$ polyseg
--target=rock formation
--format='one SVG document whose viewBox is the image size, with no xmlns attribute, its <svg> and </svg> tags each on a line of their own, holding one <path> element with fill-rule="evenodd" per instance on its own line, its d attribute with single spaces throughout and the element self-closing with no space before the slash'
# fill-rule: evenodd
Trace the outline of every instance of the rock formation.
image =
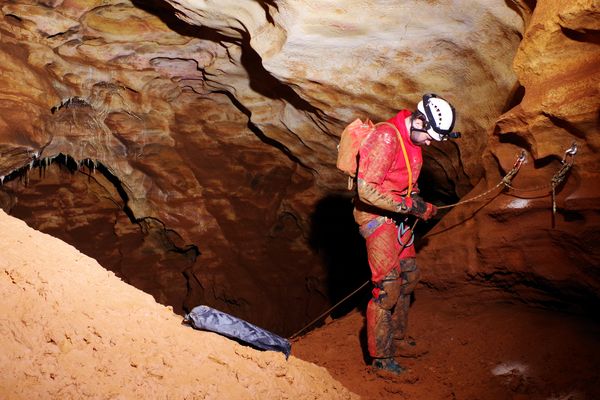
<svg viewBox="0 0 600 400">
<path fill-rule="evenodd" d="M 600 77 L 598 43 L 598 7 L 592 2 L 538 2 L 513 63 L 521 87 L 519 103 L 497 118 L 484 158 L 486 177 L 467 198 L 484 191 L 511 169 L 515 154 L 525 150 L 528 159 L 512 182 L 511 189 L 488 204 L 481 202 L 462 209 L 456 208 L 430 233 L 431 243 L 423 253 L 429 265 L 434 265 L 428 278 L 433 284 L 464 279 L 490 287 L 499 287 L 525 300 L 587 308 L 598 304 L 599 226 L 598 210 L 600 205 L 595 183 L 599 179 L 598 136 L 598 121 Z M 574 156 L 568 153 L 574 143 L 578 152 Z M 570 162 L 574 165 L 571 169 L 565 168 Z M 556 194 L 553 202 L 552 185 Z M 559 175 L 566 170 L 566 176 Z"/>
<path fill-rule="evenodd" d="M 557 213 L 552 221 L 547 187 L 524 197 L 515 190 L 442 213 L 440 221 L 420 245 L 426 284 L 440 288 L 468 281 L 513 292 L 525 299 L 597 301 L 600 284 L 598 280 L 598 195 L 593 184 L 598 164 L 598 7 L 592 0 L 528 1 L 468 5 L 455 1 L 411 3 L 253 0 L 227 1 L 8 0 L 2 3 L 0 25 L 0 203 L 4 210 L 77 246 L 124 279 L 180 312 L 203 302 L 282 333 L 291 333 L 332 302 L 328 271 L 340 271 L 361 281 L 359 254 L 345 243 L 361 244 L 352 230 L 344 178 L 335 168 L 336 145 L 343 126 L 358 116 L 383 120 L 402 107 L 413 108 L 423 92 L 434 91 L 449 99 L 459 111 L 460 141 L 439 143 L 427 150 L 421 185 L 424 196 L 440 205 L 474 197 L 497 184 L 523 149 L 528 160 L 511 184 L 520 189 L 549 184 L 566 150 L 576 140 L 579 150 L 568 178 L 556 188 Z M 346 235 L 344 244 L 331 238 Z"/>
</svg>

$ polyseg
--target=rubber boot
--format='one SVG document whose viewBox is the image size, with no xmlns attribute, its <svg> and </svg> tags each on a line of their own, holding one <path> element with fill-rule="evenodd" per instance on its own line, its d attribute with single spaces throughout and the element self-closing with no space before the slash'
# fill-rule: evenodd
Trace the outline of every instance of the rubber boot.
<svg viewBox="0 0 600 400">
<path fill-rule="evenodd" d="M 393 358 L 377 358 L 373 360 L 372 366 L 377 370 L 388 372 L 398 375 L 406 370 Z"/>
</svg>

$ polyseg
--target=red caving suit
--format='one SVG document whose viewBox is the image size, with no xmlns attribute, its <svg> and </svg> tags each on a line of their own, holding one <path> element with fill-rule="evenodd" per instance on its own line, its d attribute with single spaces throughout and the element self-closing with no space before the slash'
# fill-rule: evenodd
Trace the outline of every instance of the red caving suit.
<svg viewBox="0 0 600 400">
<path fill-rule="evenodd" d="M 366 236 L 368 259 L 374 285 L 373 296 L 367 307 L 367 333 L 369 354 L 375 358 L 393 357 L 395 352 L 394 339 L 404 339 L 410 302 L 410 295 L 419 279 L 419 272 L 416 266 L 414 245 L 403 248 L 397 238 L 399 227 L 390 219 Z M 375 187 L 377 192 L 400 202 L 407 193 L 409 183 L 408 172 L 402 148 L 396 133 L 391 126 L 381 125 L 362 143 L 359 155 L 359 165 L 357 177 Z M 403 110 L 388 121 L 396 126 L 403 138 L 411 169 L 413 186 L 417 180 L 422 166 L 422 153 L 420 147 L 413 144 L 404 121 L 412 112 Z M 362 203 L 358 197 L 355 202 L 354 218 L 363 229 L 368 222 L 378 217 L 395 214 Z M 409 229 L 402 238 L 406 244 L 412 234 Z"/>
</svg>

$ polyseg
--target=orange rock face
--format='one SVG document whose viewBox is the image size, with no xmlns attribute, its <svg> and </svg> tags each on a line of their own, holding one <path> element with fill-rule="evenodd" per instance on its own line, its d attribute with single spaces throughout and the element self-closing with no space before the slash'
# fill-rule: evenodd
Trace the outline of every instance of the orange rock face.
<svg viewBox="0 0 600 400">
<path fill-rule="evenodd" d="M 597 303 L 600 284 L 598 279 L 600 204 L 597 186 L 599 166 L 598 150 L 598 121 L 600 72 L 598 65 L 600 54 L 595 40 L 598 22 L 593 20 L 599 13 L 590 2 L 545 2 L 538 2 L 513 63 L 524 94 L 517 105 L 499 117 L 489 144 L 489 156 L 485 155 L 486 179 L 465 198 L 472 197 L 492 186 L 503 174 L 511 169 L 514 156 L 524 150 L 528 158 L 509 188 L 488 203 L 482 201 L 453 210 L 429 234 L 429 241 L 421 253 L 429 271 L 427 279 L 438 284 L 467 280 L 488 287 L 499 287 L 523 299 L 548 303 L 559 300 L 570 306 L 590 306 Z M 565 153 L 574 143 L 577 149 L 576 155 Z M 556 196 L 554 202 L 551 194 L 554 181 Z M 573 162 L 572 168 L 563 168 Z M 565 177 L 559 173 L 567 170 Z"/>
<path fill-rule="evenodd" d="M 527 299 L 591 300 L 598 295 L 598 195 L 594 185 L 598 167 L 598 88 L 597 11 L 592 1 L 538 1 L 534 11 L 526 3 L 464 6 L 433 2 L 390 7 L 374 2 L 264 1 L 209 2 L 169 1 L 14 1 L 4 2 L 0 9 L 0 204 L 4 210 L 76 245 L 119 276 L 181 312 L 203 302 L 284 334 L 292 332 L 365 280 L 367 270 L 351 218 L 345 178 L 335 169 L 336 146 L 342 127 L 357 117 L 385 120 L 400 108 L 413 108 L 423 92 L 434 91 L 451 100 L 459 112 L 460 141 L 440 143 L 427 150 L 421 185 L 424 197 L 440 205 L 472 197 L 495 185 L 523 149 L 529 158 L 511 184 L 522 189 L 547 186 L 534 192 L 512 190 L 493 199 L 460 206 L 445 215 L 420 246 L 427 283 L 439 287 L 469 282 L 510 290 Z M 575 140 L 578 146 L 575 165 L 557 188 L 557 211 L 553 221 L 548 186 L 566 150 Z"/>
</svg>

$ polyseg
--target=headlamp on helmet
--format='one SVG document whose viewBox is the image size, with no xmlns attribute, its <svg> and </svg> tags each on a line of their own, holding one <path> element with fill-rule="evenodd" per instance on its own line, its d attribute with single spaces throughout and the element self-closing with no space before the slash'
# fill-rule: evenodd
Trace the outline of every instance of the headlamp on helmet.
<svg viewBox="0 0 600 400">
<path fill-rule="evenodd" d="M 456 118 L 456 113 L 454 107 L 444 99 L 432 93 L 424 95 L 422 100 L 418 104 L 416 113 L 418 117 L 422 116 L 425 120 L 425 130 L 434 140 L 439 141 L 450 139 L 454 139 L 460 137 L 460 132 L 452 132 Z"/>
</svg>

